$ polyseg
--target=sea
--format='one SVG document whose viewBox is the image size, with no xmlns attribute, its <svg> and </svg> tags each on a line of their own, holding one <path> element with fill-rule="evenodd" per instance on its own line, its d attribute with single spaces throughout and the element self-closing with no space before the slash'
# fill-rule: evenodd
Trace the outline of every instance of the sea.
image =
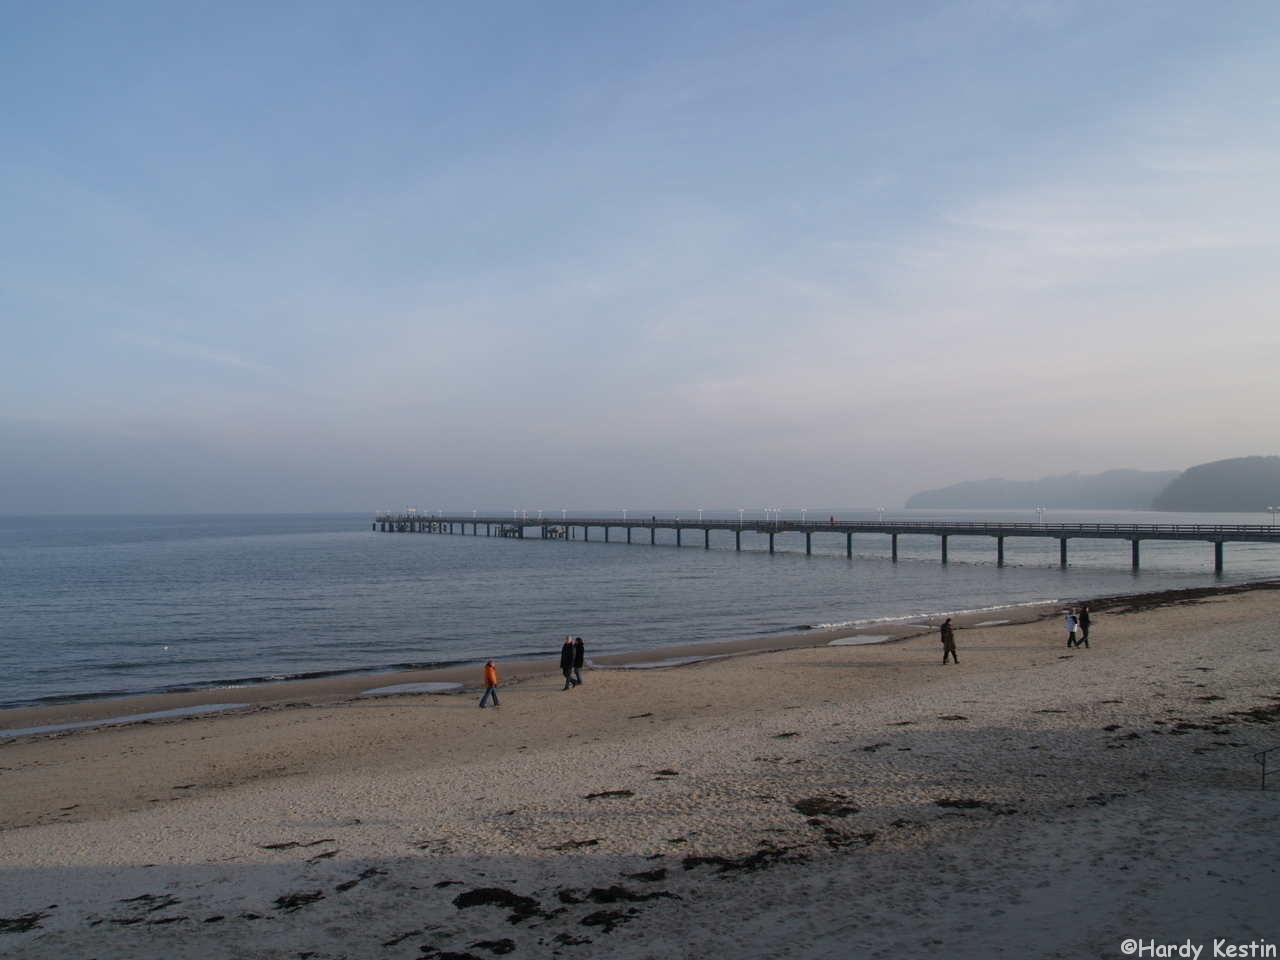
<svg viewBox="0 0 1280 960">
<path fill-rule="evenodd" d="M 805 555 L 803 534 L 779 534 L 772 556 L 764 536 L 744 534 L 742 552 L 734 551 L 732 533 L 713 533 L 710 551 L 697 531 L 676 547 L 673 531 L 659 531 L 657 546 L 642 532 L 630 546 L 619 529 L 607 545 L 595 529 L 590 542 L 458 535 L 384 533 L 372 529 L 372 514 L 252 515 L 0 516 L 0 709 L 156 692 L 225 688 L 286 679 L 554 656 L 565 634 L 585 637 L 590 654 L 646 650 L 681 644 L 880 623 L 1016 605 L 1280 578 L 1280 545 L 1228 543 L 1224 575 L 1214 575 L 1210 543 L 1144 540 L 1140 572 L 1131 571 L 1128 541 L 1071 540 L 1068 568 L 1060 569 L 1056 539 L 1006 539 L 1006 566 L 998 569 L 991 537 L 951 537 L 948 564 L 940 564 L 938 537 L 902 535 L 896 564 L 884 534 L 855 534 L 853 558 L 845 558 L 843 534 L 814 535 L 814 554 Z M 1266 515 L 1061 510 L 1046 513 L 1046 523 L 1273 523 Z M 885 519 L 1034 520 L 1034 511 L 888 511 Z M 879 520 L 878 511 L 808 511 L 808 515 L 846 520 Z M 695 518 L 697 510 L 637 510 L 630 515 Z M 737 511 L 705 511 L 706 518 L 737 519 Z M 782 520 L 801 520 L 800 511 L 783 511 Z"/>
</svg>

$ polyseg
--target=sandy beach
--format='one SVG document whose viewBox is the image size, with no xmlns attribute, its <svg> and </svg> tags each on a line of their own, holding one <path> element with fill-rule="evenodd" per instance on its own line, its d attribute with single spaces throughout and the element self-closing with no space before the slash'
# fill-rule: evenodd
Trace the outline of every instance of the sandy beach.
<svg viewBox="0 0 1280 960">
<path fill-rule="evenodd" d="M 1097 603 L 1090 650 L 1068 650 L 1057 610 L 1025 607 L 959 622 L 959 664 L 944 666 L 932 623 L 861 632 L 896 637 L 890 643 L 836 644 L 850 635 L 808 633 L 748 651 L 747 645 L 603 659 L 568 693 L 552 663 L 503 664 L 502 707 L 477 711 L 479 671 L 352 678 L 8 712 L 5 729 L 84 721 L 206 703 L 247 703 L 231 713 L 20 737 L 0 744 L 0 953 L 28 958 L 543 957 L 1119 957 L 1125 938 L 1168 944 L 1280 944 L 1274 901 L 1280 890 L 1280 774 L 1264 793 L 1254 753 L 1280 744 L 1280 583 Z M 458 692 L 360 696 L 374 687 L 427 680 L 465 684 Z M 635 669 L 648 660 L 735 653 L 664 668 Z"/>
</svg>

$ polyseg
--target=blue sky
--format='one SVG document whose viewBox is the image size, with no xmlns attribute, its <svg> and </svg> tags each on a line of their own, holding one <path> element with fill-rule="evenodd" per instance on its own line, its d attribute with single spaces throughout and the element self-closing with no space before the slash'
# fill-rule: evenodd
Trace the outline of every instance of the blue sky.
<svg viewBox="0 0 1280 960">
<path fill-rule="evenodd" d="M 1175 2 L 464 4 L 45 4 L 8 7 L 0 51 L 0 512 L 430 508 L 900 504 L 914 490 L 990 475 L 1017 479 L 1118 467 L 1172 469 L 1226 456 L 1280 452 L 1280 269 L 1280 6 Z"/>
</svg>

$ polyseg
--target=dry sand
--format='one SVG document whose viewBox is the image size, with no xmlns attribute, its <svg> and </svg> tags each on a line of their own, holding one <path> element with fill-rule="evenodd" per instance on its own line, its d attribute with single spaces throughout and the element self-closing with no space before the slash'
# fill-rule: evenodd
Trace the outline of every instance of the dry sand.
<svg viewBox="0 0 1280 960">
<path fill-rule="evenodd" d="M 548 663 L 507 669 L 500 710 L 477 711 L 474 692 L 359 699 L 358 691 L 411 678 L 255 689 L 251 711 L 18 739 L 0 746 L 0 954 L 48 958 L 645 957 L 1118 956 L 1125 937 L 1169 943 L 1280 942 L 1277 809 L 1280 786 L 1262 793 L 1254 752 L 1280 743 L 1280 590 L 1269 587 L 1097 605 L 1091 650 L 1068 651 L 1056 612 L 1021 610 L 969 619 L 1025 621 L 957 631 L 960 665 L 944 666 L 934 630 L 882 645 L 825 646 L 834 636 L 804 635 L 781 649 L 663 669 L 591 669 L 582 688 L 567 693 Z M 6 717 L 5 728 L 139 712 L 136 702 Z"/>
</svg>

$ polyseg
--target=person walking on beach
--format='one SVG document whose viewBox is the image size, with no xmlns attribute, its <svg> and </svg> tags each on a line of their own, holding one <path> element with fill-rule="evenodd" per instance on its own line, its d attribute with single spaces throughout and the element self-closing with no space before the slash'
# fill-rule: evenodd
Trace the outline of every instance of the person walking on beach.
<svg viewBox="0 0 1280 960">
<path fill-rule="evenodd" d="M 940 627 L 940 639 L 943 646 L 943 665 L 947 665 L 947 660 L 948 654 L 951 658 L 953 663 L 958 664 L 958 660 L 954 637 L 954 632 L 951 623 L 951 618 L 947 618 Z"/>
<path fill-rule="evenodd" d="M 583 683 L 581 672 L 585 659 L 584 640 L 580 637 L 575 637 L 573 647 L 574 647 L 573 662 L 573 677 L 575 684 L 580 685 Z"/>
<path fill-rule="evenodd" d="M 560 667 L 564 677 L 565 684 L 562 690 L 568 690 L 577 685 L 573 677 L 575 650 L 572 636 L 565 636 L 561 651 Z"/>
<path fill-rule="evenodd" d="M 1078 623 L 1079 628 L 1077 645 L 1089 648 L 1089 634 L 1091 621 L 1089 608 L 1087 604 L 1082 604 L 1079 612 Z"/>
<path fill-rule="evenodd" d="M 485 663 L 483 672 L 485 691 L 479 703 L 480 708 L 485 708 L 488 700 L 492 697 L 494 707 L 500 707 L 497 691 L 499 683 L 498 673 L 494 661 L 490 660 Z"/>
<path fill-rule="evenodd" d="M 1067 648 L 1073 648 L 1077 646 L 1078 618 L 1073 610 L 1068 609 L 1066 616 L 1067 644 Z"/>
</svg>

